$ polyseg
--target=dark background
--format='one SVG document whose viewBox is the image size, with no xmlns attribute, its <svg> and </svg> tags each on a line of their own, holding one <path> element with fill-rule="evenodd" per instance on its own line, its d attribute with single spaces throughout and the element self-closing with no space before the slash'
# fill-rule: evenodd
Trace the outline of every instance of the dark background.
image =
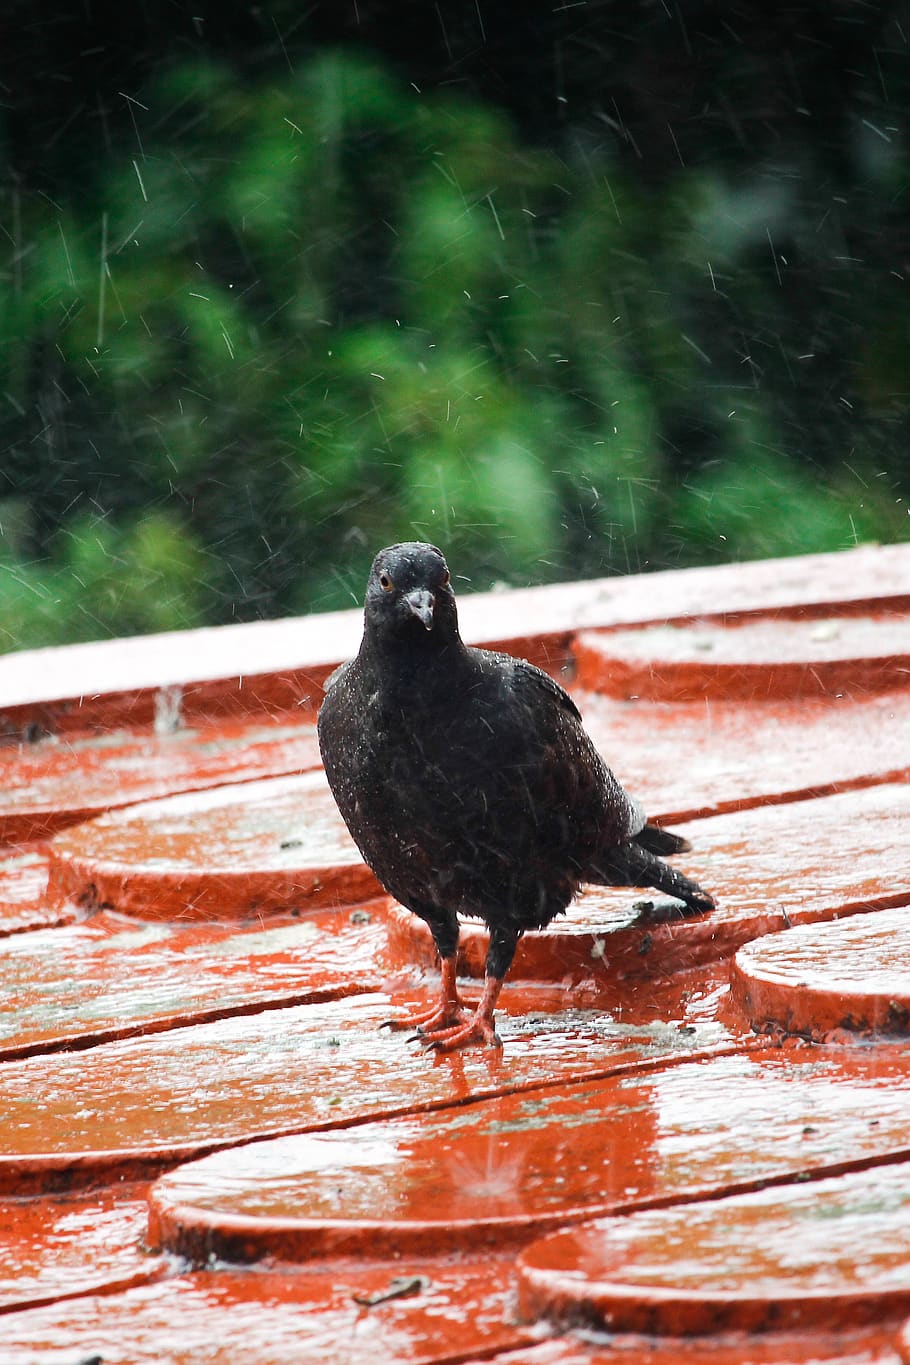
<svg viewBox="0 0 910 1365">
<path fill-rule="evenodd" d="M 423 3 L 54 5 L 13 0 L 0 27 L 0 649 L 332 608 L 358 601 L 371 554 L 392 539 L 429 538 L 445 548 L 461 585 L 520 584 L 906 539 L 908 526 L 910 6 L 867 4 L 576 3 L 559 6 Z"/>
</svg>

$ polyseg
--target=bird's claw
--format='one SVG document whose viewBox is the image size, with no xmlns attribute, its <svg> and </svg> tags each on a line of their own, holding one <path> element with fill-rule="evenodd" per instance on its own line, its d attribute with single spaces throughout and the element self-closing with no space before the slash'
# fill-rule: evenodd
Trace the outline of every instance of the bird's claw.
<svg viewBox="0 0 910 1365">
<path fill-rule="evenodd" d="M 476 1014 L 462 1024 L 454 1027 L 421 1032 L 422 1041 L 428 1049 L 444 1053 L 475 1043 L 502 1049 L 503 1044 L 491 1020 Z"/>
<path fill-rule="evenodd" d="M 460 1028 L 472 1018 L 461 998 L 452 999 L 446 998 L 428 1010 L 399 1019 L 392 1018 L 382 1022 L 379 1028 L 387 1028 L 393 1031 L 416 1029 L 419 1037 L 423 1038 L 427 1033 Z M 412 1036 L 407 1041 L 414 1041 Z"/>
</svg>

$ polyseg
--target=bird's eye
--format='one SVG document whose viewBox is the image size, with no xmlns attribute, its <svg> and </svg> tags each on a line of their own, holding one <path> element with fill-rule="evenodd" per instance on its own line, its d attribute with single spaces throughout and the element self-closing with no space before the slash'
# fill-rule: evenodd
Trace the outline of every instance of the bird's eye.
<svg viewBox="0 0 910 1365">
<path fill-rule="evenodd" d="M 447 568 L 440 581 L 440 586 L 444 587 L 448 585 L 450 581 L 450 574 Z"/>
<path fill-rule="evenodd" d="M 380 587 L 385 591 L 388 592 L 392 591 L 394 587 L 394 582 L 388 573 L 382 572 L 379 576 Z"/>
</svg>

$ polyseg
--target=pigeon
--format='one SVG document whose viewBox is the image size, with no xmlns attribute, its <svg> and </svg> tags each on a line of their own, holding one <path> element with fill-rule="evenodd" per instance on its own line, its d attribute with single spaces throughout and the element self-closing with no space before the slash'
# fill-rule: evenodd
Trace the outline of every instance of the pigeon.
<svg viewBox="0 0 910 1365">
<path fill-rule="evenodd" d="M 713 897 L 662 859 L 690 847 L 684 839 L 647 822 L 643 809 L 622 787 L 596 749 L 569 694 L 545 672 L 520 658 L 464 645 L 459 633 L 455 598 L 445 557 L 434 545 L 408 541 L 382 549 L 373 562 L 366 590 L 364 635 L 357 656 L 330 675 L 318 719 L 319 745 L 330 789 L 356 845 L 386 891 L 428 925 L 441 961 L 441 992 L 432 1010 L 390 1025 L 414 1030 L 429 1045 L 446 1052 L 475 1042 L 499 1047 L 494 1008 L 523 932 L 543 928 L 565 910 L 582 884 L 653 887 L 682 901 L 681 915 L 703 914 L 715 907 Z M 460 916 L 479 918 L 487 924 L 489 940 L 482 996 L 472 1012 L 459 993 L 455 974 Z"/>
</svg>

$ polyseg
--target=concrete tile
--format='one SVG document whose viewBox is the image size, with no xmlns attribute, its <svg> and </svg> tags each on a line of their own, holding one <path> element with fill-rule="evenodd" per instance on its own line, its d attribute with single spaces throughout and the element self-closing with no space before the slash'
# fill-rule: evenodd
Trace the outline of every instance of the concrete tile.
<svg viewBox="0 0 910 1365">
<path fill-rule="evenodd" d="M 53 1198 L 0 1200 L 0 1314 L 39 1304 L 76 1298 L 82 1295 L 126 1289 L 168 1273 L 168 1259 L 144 1251 L 141 1246 L 148 1218 L 144 1186 Z M 0 1317 L 0 1337 L 5 1319 Z"/>
<path fill-rule="evenodd" d="M 140 923 L 121 916 L 101 913 L 82 923 L 0 939 L 0 971 L 4 984 L 4 1008 L 0 1016 L 0 1060 L 171 1028 L 199 1020 L 305 1001 L 332 998 L 374 988 L 386 974 L 378 962 L 385 939 L 385 900 L 350 910 L 322 910 L 229 927 L 213 924 Z"/>
<path fill-rule="evenodd" d="M 287 1365 L 291 1362 L 317 1362 L 321 1365 L 412 1365 L 449 1365 L 475 1352 L 485 1360 L 528 1339 L 528 1332 L 512 1323 L 513 1273 L 508 1261 L 452 1262 L 414 1258 L 393 1262 L 343 1263 L 314 1272 L 276 1268 L 241 1271 L 224 1268 L 175 1278 L 122 1293 L 91 1297 L 35 1311 L 9 1314 L 2 1319 L 3 1365 L 62 1365 L 100 1356 L 105 1365 L 162 1365 L 199 1365 L 203 1362 L 243 1361 L 245 1365 Z M 417 1285 L 414 1293 L 366 1306 L 359 1301 L 388 1293 L 398 1281 Z"/>
<path fill-rule="evenodd" d="M 619 1365 L 716 1365 L 901 1365 L 895 1349 L 893 1327 L 851 1331 L 757 1334 L 727 1333 L 720 1337 L 657 1338 L 622 1333 L 592 1334 L 560 1336 L 548 1341 L 496 1355 L 496 1365 Z M 462 1365 L 481 1365 L 481 1359 L 476 1357 Z"/>
<path fill-rule="evenodd" d="M 807 1185 L 788 1185 L 739 1197 L 609 1219 L 553 1234 L 525 1250 L 519 1261 L 520 1316 L 656 1335 L 719 1335 L 728 1331 L 795 1331 L 815 1327 L 829 1331 L 900 1322 L 910 1307 L 910 1165 L 889 1165 Z"/>
<path fill-rule="evenodd" d="M 150 1194 L 150 1243 L 198 1260 L 214 1252 L 233 1261 L 269 1256 L 306 1260 L 328 1255 L 386 1254 L 476 1250 L 529 1240 L 548 1229 L 612 1212 L 689 1201 L 758 1188 L 809 1173 L 821 1176 L 864 1164 L 910 1158 L 906 1117 L 910 1094 L 907 1047 L 845 1050 L 806 1046 L 703 1059 L 638 1074 L 560 1085 L 483 1100 L 427 1116 L 413 1115 L 234 1148 L 177 1168 L 158 1179 Z"/>
<path fill-rule="evenodd" d="M 910 772 L 910 690 L 849 699 L 805 699 L 800 702 L 773 700 L 750 704 L 712 699 L 674 703 L 625 702 L 572 689 L 588 730 L 606 760 L 627 789 L 641 800 L 650 816 L 667 823 L 731 811 L 757 804 L 807 798 L 907 777 Z"/>
<path fill-rule="evenodd" d="M 739 950 L 732 967 L 734 997 L 754 1026 L 760 1029 L 777 1028 L 821 1039 L 837 1030 L 907 1034 L 910 1030 L 910 917 L 904 907 L 827 924 L 798 926 L 788 933 L 764 937 Z"/>
<path fill-rule="evenodd" d="M 768 617 L 731 622 L 703 621 L 600 632 L 582 632 L 574 642 L 578 685 L 621 698 L 637 697 L 655 701 L 690 701 L 704 698 L 761 701 L 775 696 L 798 700 L 808 697 L 881 692 L 904 686 L 910 667 L 910 614 L 890 611 L 868 616 L 786 619 Z"/>
<path fill-rule="evenodd" d="M 813 800 L 750 809 L 675 827 L 693 843 L 692 851 L 677 856 L 676 864 L 716 897 L 717 909 L 698 919 L 655 922 L 652 913 L 634 908 L 643 901 L 665 905 L 656 892 L 592 888 L 583 892 L 562 916 L 543 931 L 528 933 L 520 941 L 511 974 L 513 978 L 602 980 L 665 973 L 728 956 L 751 939 L 798 924 L 813 923 L 910 903 L 910 785 L 887 784 Z M 388 919 L 392 960 L 432 962 L 435 954 L 428 929 L 415 916 L 394 906 Z M 488 936 L 476 921 L 465 921 L 461 933 L 460 970 L 471 976 L 482 976 Z"/>
<path fill-rule="evenodd" d="M 710 975 L 648 988 L 640 1000 L 615 1000 L 613 1012 L 593 1008 L 590 996 L 579 1009 L 568 1008 L 565 994 L 536 990 L 511 994 L 514 1017 L 504 1019 L 505 1053 L 483 1048 L 444 1058 L 379 1027 L 394 1011 L 388 996 L 372 995 L 286 1009 L 272 1009 L 92 1048 L 7 1062 L 0 1069 L 0 1108 L 10 1116 L 0 1131 L 0 1189 L 42 1191 L 119 1178 L 134 1178 L 210 1149 L 272 1134 L 334 1127 L 389 1113 L 426 1113 L 475 1098 L 669 1063 L 693 1055 L 759 1044 L 759 1040 L 717 1019 L 717 996 L 726 996 L 726 984 Z"/>
<path fill-rule="evenodd" d="M 230 919 L 311 906 L 349 905 L 378 896 L 382 890 L 363 862 L 343 823 L 321 770 L 299 776 L 232 785 L 171 797 L 113 812 L 59 834 L 50 844 L 49 897 L 55 901 L 72 900 L 92 910 L 102 906 L 147 919 Z"/>
<path fill-rule="evenodd" d="M 0 936 L 69 923 L 78 917 L 76 907 L 64 905 L 51 905 L 47 897 L 48 869 L 48 855 L 43 845 L 36 843 L 0 850 Z"/>
<path fill-rule="evenodd" d="M 44 837 L 68 825 L 113 808 L 170 794 L 306 770 L 320 763 L 313 721 L 270 722 L 262 716 L 247 722 L 225 720 L 158 735 L 154 730 L 115 730 L 101 733 L 46 737 L 34 743 L 0 746 L 0 840 L 10 842 Z"/>
</svg>

